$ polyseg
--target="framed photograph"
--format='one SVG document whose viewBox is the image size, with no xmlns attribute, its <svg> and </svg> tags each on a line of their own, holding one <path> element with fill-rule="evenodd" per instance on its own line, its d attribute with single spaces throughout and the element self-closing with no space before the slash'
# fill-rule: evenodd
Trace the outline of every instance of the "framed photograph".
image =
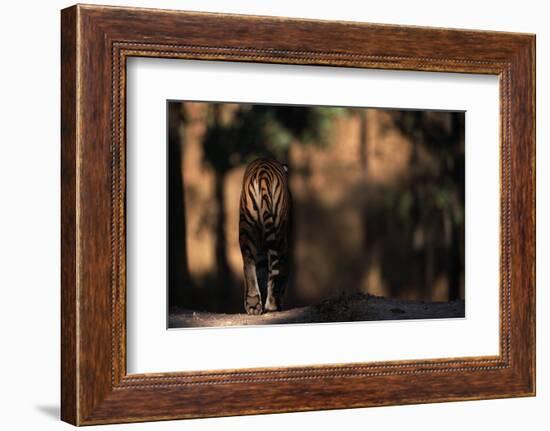
<svg viewBox="0 0 550 431">
<path fill-rule="evenodd" d="M 64 421 L 81 425 L 527 396 L 535 395 L 535 35 L 81 5 L 61 12 L 62 132 L 62 350 L 61 414 Z"/>
</svg>

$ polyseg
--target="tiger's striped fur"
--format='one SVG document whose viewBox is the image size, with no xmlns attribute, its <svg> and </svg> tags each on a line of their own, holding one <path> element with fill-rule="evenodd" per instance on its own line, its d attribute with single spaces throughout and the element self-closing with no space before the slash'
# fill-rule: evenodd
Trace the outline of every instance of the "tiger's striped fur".
<svg viewBox="0 0 550 431">
<path fill-rule="evenodd" d="M 247 314 L 260 314 L 264 311 L 280 311 L 282 297 L 288 281 L 290 259 L 289 252 L 289 241 L 291 222 L 291 198 L 288 181 L 287 167 L 276 160 L 268 159 L 257 159 L 248 165 L 244 174 L 240 205 L 239 230 L 239 243 L 243 259 L 245 288 L 244 293 L 244 304 Z M 257 273 L 257 265 L 267 257 L 267 280 L 266 299 L 263 307 Z"/>
</svg>

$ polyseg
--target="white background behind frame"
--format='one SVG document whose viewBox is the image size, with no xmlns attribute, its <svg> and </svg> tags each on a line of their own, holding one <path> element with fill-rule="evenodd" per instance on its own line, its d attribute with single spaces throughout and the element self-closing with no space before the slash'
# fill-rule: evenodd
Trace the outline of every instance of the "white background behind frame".
<svg viewBox="0 0 550 431">
<path fill-rule="evenodd" d="M 129 58 L 127 65 L 127 371 L 131 373 L 345 363 L 393 360 L 498 355 L 499 313 L 499 172 L 499 93 L 498 76 L 487 75 L 371 70 L 363 69 L 145 58 Z M 202 328 L 166 330 L 166 281 L 167 277 L 166 196 L 166 101 L 171 100 L 221 101 L 416 109 L 466 110 L 466 318 L 323 324 L 268 325 L 251 327 Z"/>
</svg>

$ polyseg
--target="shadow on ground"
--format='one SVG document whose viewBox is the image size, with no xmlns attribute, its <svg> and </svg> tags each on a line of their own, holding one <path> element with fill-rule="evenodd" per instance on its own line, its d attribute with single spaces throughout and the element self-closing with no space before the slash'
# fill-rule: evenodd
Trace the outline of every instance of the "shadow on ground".
<svg viewBox="0 0 550 431">
<path fill-rule="evenodd" d="M 36 408 L 36 410 L 49 417 L 49 418 L 59 420 L 60 418 L 60 407 L 57 405 L 38 405 L 34 407 Z"/>
<path fill-rule="evenodd" d="M 169 315 L 169 328 L 208 327 L 242 326 L 272 324 L 349 322 L 368 321 L 447 318 L 463 318 L 465 314 L 465 304 L 463 300 L 459 300 L 447 302 L 428 302 L 397 300 L 357 293 L 350 295 L 326 300 L 318 304 L 255 316 L 244 314 L 230 314 L 196 311 L 180 308 L 171 308 Z"/>
</svg>

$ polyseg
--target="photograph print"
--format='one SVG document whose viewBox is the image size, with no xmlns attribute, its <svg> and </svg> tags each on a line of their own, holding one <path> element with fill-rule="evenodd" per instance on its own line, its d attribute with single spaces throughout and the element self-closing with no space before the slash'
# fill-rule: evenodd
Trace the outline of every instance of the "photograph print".
<svg viewBox="0 0 550 431">
<path fill-rule="evenodd" d="M 216 327 L 279 324 L 305 324 L 388 320 L 465 318 L 465 113 L 449 111 L 182 101 L 167 101 L 168 276 L 168 328 Z"/>
</svg>

